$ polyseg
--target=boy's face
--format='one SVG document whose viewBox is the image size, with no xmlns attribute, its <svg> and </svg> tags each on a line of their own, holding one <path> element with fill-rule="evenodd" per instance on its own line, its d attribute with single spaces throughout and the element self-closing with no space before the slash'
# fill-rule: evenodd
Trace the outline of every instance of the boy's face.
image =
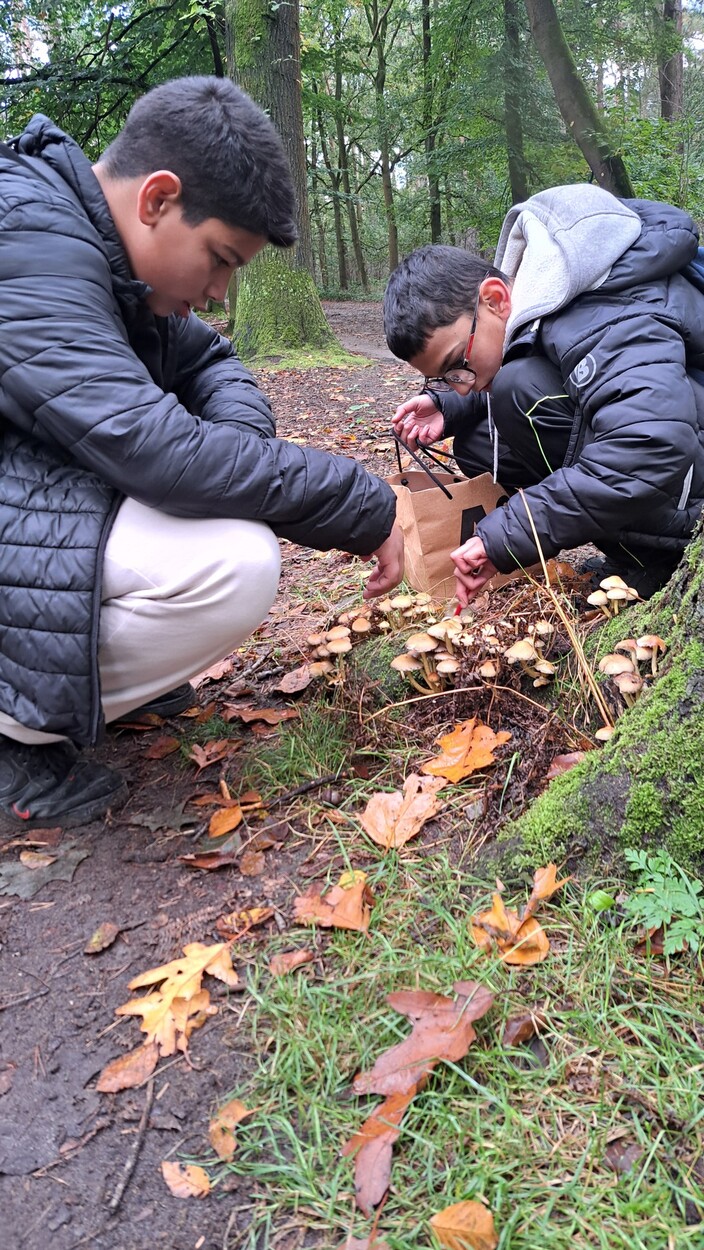
<svg viewBox="0 0 704 1250">
<path fill-rule="evenodd" d="M 479 290 L 475 314 L 473 309 L 449 324 L 432 330 L 421 351 L 408 362 L 425 377 L 431 386 L 433 382 L 455 372 L 460 376 L 464 365 L 467 370 L 466 381 L 450 385 L 461 394 L 489 390 L 502 362 L 505 328 L 511 305 L 509 288 L 501 281 L 493 278 L 484 280 Z"/>
</svg>

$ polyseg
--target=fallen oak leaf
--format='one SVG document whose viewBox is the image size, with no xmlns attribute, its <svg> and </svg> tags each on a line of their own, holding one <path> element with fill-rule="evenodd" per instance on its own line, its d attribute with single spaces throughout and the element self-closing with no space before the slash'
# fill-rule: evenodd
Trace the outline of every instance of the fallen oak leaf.
<svg viewBox="0 0 704 1250">
<path fill-rule="evenodd" d="M 220 761 L 240 748 L 244 740 L 228 738 L 209 742 L 202 746 L 196 743 L 192 745 L 188 758 L 197 764 L 199 773 L 205 768 Z"/>
<path fill-rule="evenodd" d="M 558 881 L 556 880 L 557 870 L 556 864 L 551 862 L 544 867 L 536 869 L 534 876 L 534 883 L 531 895 L 522 914 L 522 921 L 532 915 L 537 908 L 539 902 L 549 898 L 566 883 L 572 879 L 571 877 L 564 878 Z"/>
<path fill-rule="evenodd" d="M 238 865 L 240 873 L 244 876 L 249 877 L 255 877 L 260 875 L 265 871 L 266 863 L 265 857 L 262 851 L 254 849 L 250 847 L 242 854 Z"/>
<path fill-rule="evenodd" d="M 529 916 L 521 921 L 516 911 L 506 908 L 500 895 L 496 892 L 493 896 L 492 908 L 476 915 L 470 919 L 470 928 L 474 942 L 484 953 L 489 954 L 497 947 L 501 961 L 511 965 L 530 966 L 546 958 L 550 949 L 549 941 L 538 921 Z"/>
<path fill-rule="evenodd" d="M 547 1021 L 543 1012 L 538 1010 L 524 1012 L 507 1020 L 502 1037 L 502 1043 L 503 1047 L 518 1046 L 530 1039 L 547 1026 Z"/>
<path fill-rule="evenodd" d="M 210 1182 L 207 1174 L 204 1169 L 195 1165 L 185 1165 L 171 1161 L 163 1161 L 161 1165 L 162 1174 L 165 1181 L 172 1194 L 179 1198 L 203 1198 L 210 1192 Z"/>
<path fill-rule="evenodd" d="M 245 1118 L 253 1114 L 254 1109 L 249 1109 L 239 1099 L 232 1099 L 221 1107 L 214 1118 L 210 1122 L 208 1135 L 210 1143 L 218 1156 L 222 1159 L 228 1161 L 232 1159 L 237 1143 L 234 1131 L 235 1127 Z"/>
<path fill-rule="evenodd" d="M 281 692 L 285 694 L 291 694 L 300 692 L 307 688 L 314 679 L 308 663 L 304 664 L 286 673 L 279 683 L 273 687 L 273 690 Z"/>
<path fill-rule="evenodd" d="M 354 874 L 360 878 L 354 881 L 346 888 L 340 883 L 328 890 L 323 898 L 322 894 L 323 886 L 319 884 L 314 884 L 294 901 L 294 915 L 296 920 L 305 924 L 318 924 L 324 927 L 334 927 L 363 932 L 368 932 L 374 898 L 366 882 L 366 873 Z"/>
<path fill-rule="evenodd" d="M 400 1123 L 407 1108 L 417 1091 L 415 1087 L 407 1093 L 392 1095 L 376 1108 L 358 1131 L 343 1145 L 341 1153 L 345 1157 L 355 1153 L 355 1192 L 357 1205 L 368 1218 L 373 1208 L 380 1203 L 389 1187 L 391 1171 L 392 1148 L 400 1133 Z"/>
<path fill-rule="evenodd" d="M 452 1205 L 430 1218 L 429 1224 L 439 1244 L 447 1250 L 495 1250 L 499 1241 L 495 1228 L 493 1214 L 483 1203 L 471 1200 L 466 1200 Z"/>
<path fill-rule="evenodd" d="M 438 742 L 442 749 L 441 754 L 420 767 L 423 773 L 445 777 L 448 781 L 458 782 L 472 773 L 485 768 L 495 762 L 495 750 L 510 739 L 512 735 L 507 730 L 496 733 L 488 726 L 473 718 L 457 724 L 452 732 L 439 738 Z"/>
<path fill-rule="evenodd" d="M 364 830 L 373 841 L 385 849 L 400 848 L 420 831 L 424 824 L 442 810 L 443 804 L 437 800 L 437 791 L 447 784 L 445 778 L 422 778 L 413 772 L 404 780 L 403 791 L 373 794 L 359 819 Z"/>
<path fill-rule="evenodd" d="M 222 714 L 224 720 L 228 721 L 237 718 L 247 724 L 262 720 L 266 725 L 277 725 L 284 721 L 300 717 L 300 711 L 295 708 L 284 709 L 284 710 L 269 708 L 258 709 L 253 707 L 243 707 L 236 705 L 230 705 L 225 708 Z"/>
<path fill-rule="evenodd" d="M 156 1067 L 159 1057 L 159 1046 L 154 1042 L 147 1042 L 136 1049 L 108 1063 L 99 1076 L 96 1086 L 97 1092 L 114 1093 L 138 1086 L 151 1075 Z"/>
<path fill-rule="evenodd" d="M 387 996 L 388 1004 L 412 1021 L 413 1029 L 408 1037 L 382 1054 L 369 1072 L 361 1073 L 354 1078 L 353 1087 L 356 1093 L 405 1094 L 415 1091 L 439 1061 L 456 1061 L 464 1057 L 476 1036 L 472 1023 L 484 1015 L 493 1004 L 494 997 L 480 982 L 457 983 L 462 989 L 455 999 L 440 995 L 432 995 L 432 1002 L 424 991 L 401 991 Z"/>
<path fill-rule="evenodd" d="M 201 990 L 202 977 L 206 971 L 232 987 L 238 984 L 237 974 L 232 967 L 228 942 L 207 946 L 197 942 L 184 945 L 184 957 L 148 971 L 132 979 L 128 986 L 132 990 L 162 983 L 160 989 L 144 997 L 132 999 L 115 1010 L 118 1015 L 134 1014 L 142 1017 L 141 1027 L 149 1041 L 156 1041 L 163 1056 L 173 1055 L 177 1049 L 186 1051 L 189 1033 L 203 1022 L 209 1005 L 208 990 Z"/>
<path fill-rule="evenodd" d="M 153 741 L 144 753 L 144 757 L 148 759 L 160 760 L 180 749 L 181 741 L 179 738 L 173 736 L 161 735 Z"/>
<path fill-rule="evenodd" d="M 58 856 L 49 854 L 44 851 L 22 850 L 19 855 L 20 862 L 28 868 L 32 870 L 48 867 L 56 862 Z"/>
</svg>

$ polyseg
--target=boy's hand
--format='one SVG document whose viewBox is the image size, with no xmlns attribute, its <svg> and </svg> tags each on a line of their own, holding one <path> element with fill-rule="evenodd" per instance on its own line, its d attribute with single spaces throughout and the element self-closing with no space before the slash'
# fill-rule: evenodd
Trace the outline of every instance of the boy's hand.
<svg viewBox="0 0 704 1250">
<path fill-rule="evenodd" d="M 400 583 L 403 577 L 404 567 L 404 544 L 403 535 L 399 525 L 395 523 L 389 536 L 385 541 L 368 559 L 376 558 L 377 563 L 366 584 L 363 594 L 365 600 L 373 598 L 390 591 Z"/>
<path fill-rule="evenodd" d="M 396 411 L 392 420 L 393 429 L 397 436 L 413 450 L 420 444 L 424 447 L 437 441 L 442 437 L 444 426 L 444 417 L 429 394 L 419 394 L 400 406 Z"/>
<path fill-rule="evenodd" d="M 464 607 L 498 571 L 489 559 L 481 539 L 475 536 L 451 553 L 451 558 L 455 564 L 456 596 L 460 604 Z"/>
</svg>

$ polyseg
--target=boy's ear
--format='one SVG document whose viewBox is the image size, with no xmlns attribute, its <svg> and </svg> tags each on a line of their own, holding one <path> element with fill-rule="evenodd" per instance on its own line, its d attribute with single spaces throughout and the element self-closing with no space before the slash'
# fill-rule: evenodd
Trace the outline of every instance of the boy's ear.
<svg viewBox="0 0 704 1250">
<path fill-rule="evenodd" d="M 508 319 L 511 309 L 511 296 L 510 289 L 502 279 L 494 276 L 489 276 L 481 283 L 479 291 L 481 303 L 487 307 L 489 311 L 499 316 L 504 322 Z"/>
<path fill-rule="evenodd" d="M 180 178 L 170 170 L 159 170 L 153 172 L 146 177 L 139 188 L 137 195 L 137 206 L 139 218 L 142 223 L 148 226 L 154 225 L 164 213 L 171 208 L 179 206 L 181 198 L 182 186 Z"/>
</svg>

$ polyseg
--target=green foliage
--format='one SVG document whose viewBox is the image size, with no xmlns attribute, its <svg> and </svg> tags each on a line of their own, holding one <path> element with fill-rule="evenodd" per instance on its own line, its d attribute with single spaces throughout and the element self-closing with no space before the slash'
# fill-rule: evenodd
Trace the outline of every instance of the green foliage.
<svg viewBox="0 0 704 1250">
<path fill-rule="evenodd" d="M 625 910 L 633 921 L 649 931 L 662 927 L 664 931 L 664 953 L 668 955 L 687 949 L 697 953 L 704 942 L 704 886 L 699 878 L 693 878 L 664 850 L 651 853 L 641 850 L 626 850 L 625 855 L 626 861 L 639 879 L 638 891 L 625 903 Z"/>
</svg>

